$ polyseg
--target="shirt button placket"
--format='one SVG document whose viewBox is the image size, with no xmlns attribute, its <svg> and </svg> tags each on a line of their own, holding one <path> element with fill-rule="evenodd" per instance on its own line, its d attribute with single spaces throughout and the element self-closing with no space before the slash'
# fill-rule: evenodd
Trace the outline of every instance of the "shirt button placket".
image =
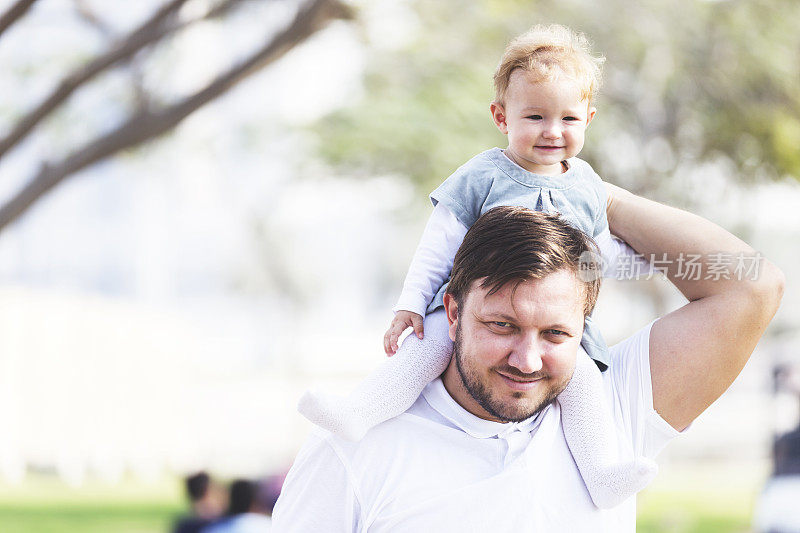
<svg viewBox="0 0 800 533">
<path fill-rule="evenodd" d="M 500 436 L 506 442 L 507 450 L 504 460 L 504 465 L 506 466 L 517 458 L 525 448 L 530 440 L 527 432 L 520 431 L 518 427 L 515 426 Z"/>
</svg>

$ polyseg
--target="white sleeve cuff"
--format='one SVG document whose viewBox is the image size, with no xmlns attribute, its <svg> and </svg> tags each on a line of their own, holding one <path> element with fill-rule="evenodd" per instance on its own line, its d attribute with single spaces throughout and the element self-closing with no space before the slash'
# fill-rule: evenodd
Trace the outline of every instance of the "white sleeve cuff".
<svg viewBox="0 0 800 533">
<path fill-rule="evenodd" d="M 424 316 L 428 306 L 450 275 L 454 257 L 467 231 L 466 226 L 458 220 L 448 208 L 440 203 L 435 206 L 413 258 L 406 277 L 401 295 L 393 310 L 408 310 Z"/>
<path fill-rule="evenodd" d="M 391 310 L 396 313 L 402 310 L 416 313 L 423 317 L 426 315 L 427 308 L 430 303 L 427 299 L 424 294 L 416 290 L 404 289 L 401 294 L 396 304 Z"/>
<path fill-rule="evenodd" d="M 603 261 L 603 277 L 619 279 L 631 279 L 640 276 L 652 276 L 655 272 L 652 265 L 648 261 L 625 242 L 611 235 L 609 231 L 605 230 L 594 239 L 596 243 Z"/>
</svg>

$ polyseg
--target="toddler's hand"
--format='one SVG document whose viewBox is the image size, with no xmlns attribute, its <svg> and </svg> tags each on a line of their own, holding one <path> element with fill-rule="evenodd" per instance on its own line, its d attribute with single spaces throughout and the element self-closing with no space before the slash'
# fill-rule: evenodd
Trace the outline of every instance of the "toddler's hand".
<svg viewBox="0 0 800 533">
<path fill-rule="evenodd" d="M 384 348 L 387 356 L 391 356 L 395 354 L 398 348 L 397 342 L 399 337 L 408 327 L 412 327 L 418 338 L 423 339 L 423 320 L 421 315 L 409 311 L 401 310 L 396 313 L 384 337 Z"/>
</svg>

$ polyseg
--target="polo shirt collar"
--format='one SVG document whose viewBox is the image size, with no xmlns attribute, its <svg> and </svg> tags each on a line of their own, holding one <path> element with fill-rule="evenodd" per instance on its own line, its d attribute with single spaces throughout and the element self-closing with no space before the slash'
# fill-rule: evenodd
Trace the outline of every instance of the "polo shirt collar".
<svg viewBox="0 0 800 533">
<path fill-rule="evenodd" d="M 503 423 L 486 420 L 478 417 L 467 411 L 452 398 L 443 385 L 441 377 L 433 381 L 423 390 L 422 395 L 431 407 L 460 429 L 475 438 L 494 438 L 518 430 L 526 432 L 532 431 L 538 423 L 542 414 L 552 406 L 548 406 L 536 415 L 519 422 L 511 422 Z"/>
</svg>

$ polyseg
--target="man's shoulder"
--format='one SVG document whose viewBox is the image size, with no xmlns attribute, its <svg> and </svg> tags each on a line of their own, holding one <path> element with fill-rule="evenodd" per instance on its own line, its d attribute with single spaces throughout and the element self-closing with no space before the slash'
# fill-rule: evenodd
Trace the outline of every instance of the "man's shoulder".
<svg viewBox="0 0 800 533">
<path fill-rule="evenodd" d="M 650 332 L 655 320 L 654 320 L 638 330 L 631 335 L 610 346 L 609 350 L 612 364 L 629 362 L 631 358 L 649 357 L 649 344 Z"/>
<path fill-rule="evenodd" d="M 313 449 L 313 455 L 328 455 L 335 456 L 351 474 L 357 477 L 371 472 L 370 476 L 394 463 L 399 454 L 415 453 L 414 450 L 422 451 L 429 450 L 440 437 L 441 432 L 457 431 L 447 425 L 443 418 L 428 404 L 422 394 L 416 402 L 403 413 L 372 427 L 360 441 L 351 441 L 321 428 L 315 428 L 306 446 Z"/>
<path fill-rule="evenodd" d="M 609 356 L 610 364 L 608 369 L 603 372 L 603 377 L 612 388 L 614 394 L 627 396 L 627 394 L 619 389 L 636 387 L 639 382 L 645 379 L 649 379 L 649 344 L 650 330 L 653 323 L 651 322 L 634 333 L 614 344 L 609 347 Z"/>
<path fill-rule="evenodd" d="M 604 374 L 606 385 L 617 400 L 614 406 L 614 413 L 630 432 L 634 441 L 634 449 L 640 454 L 652 458 L 672 439 L 680 434 L 665 421 L 654 408 L 650 359 L 650 334 L 656 319 L 610 348 L 610 352 L 612 364 Z"/>
<path fill-rule="evenodd" d="M 353 442 L 318 427 L 314 428 L 295 458 L 276 508 L 276 527 L 283 527 L 299 519 L 313 526 L 291 530 L 340 530 L 340 528 L 321 528 L 321 522 L 333 520 L 349 525 L 361 523 L 387 494 L 395 491 L 397 486 L 422 479 L 425 471 L 431 469 L 430 457 L 431 441 L 427 435 L 437 433 L 429 429 L 433 423 L 425 419 L 413 405 L 409 410 L 370 429 L 360 441 Z M 334 518 L 324 515 L 319 519 L 307 515 L 308 504 L 303 503 L 310 493 L 314 498 L 313 508 L 322 509 Z M 418 461 L 419 457 L 428 458 L 428 462 Z"/>
<path fill-rule="evenodd" d="M 426 434 L 440 425 L 434 418 L 432 411 L 421 394 L 416 402 L 406 411 L 379 424 L 369 429 L 360 441 L 351 441 L 321 428 L 315 428 L 314 434 L 319 441 L 330 447 L 343 458 L 356 459 L 367 459 L 373 450 L 378 450 L 383 456 L 388 450 L 400 447 L 406 447 L 410 444 L 416 442 Z"/>
</svg>

